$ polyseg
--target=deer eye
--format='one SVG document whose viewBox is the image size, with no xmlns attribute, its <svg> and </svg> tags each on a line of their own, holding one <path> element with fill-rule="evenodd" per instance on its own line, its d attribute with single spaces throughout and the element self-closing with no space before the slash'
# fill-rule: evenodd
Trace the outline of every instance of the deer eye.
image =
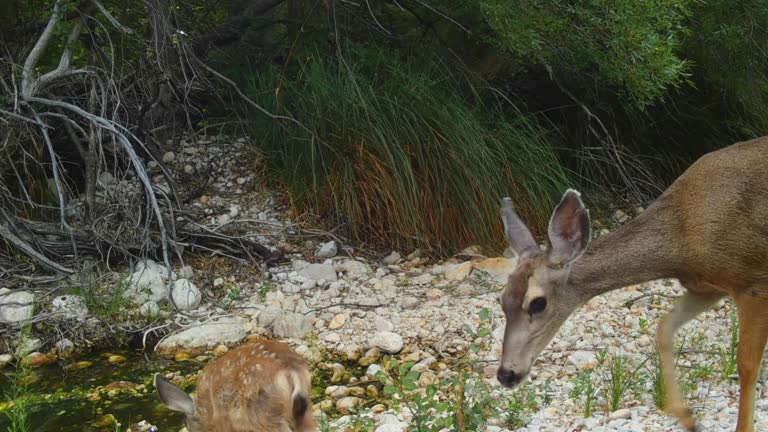
<svg viewBox="0 0 768 432">
<path fill-rule="evenodd" d="M 547 304 L 547 300 L 543 297 L 537 297 L 532 300 L 529 305 L 529 314 L 533 314 L 538 313 L 542 311 L 546 308 Z"/>
</svg>

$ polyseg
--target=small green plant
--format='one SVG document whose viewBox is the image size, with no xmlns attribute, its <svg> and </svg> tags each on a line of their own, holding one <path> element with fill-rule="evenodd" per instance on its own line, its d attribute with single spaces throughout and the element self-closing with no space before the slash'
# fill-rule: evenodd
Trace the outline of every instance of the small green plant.
<svg viewBox="0 0 768 432">
<path fill-rule="evenodd" d="M 654 353 L 650 356 L 651 360 L 648 372 L 648 374 L 651 378 L 652 382 L 652 397 L 657 407 L 663 410 L 665 406 L 666 397 L 664 380 L 660 365 L 660 356 L 654 345 Z"/>
<path fill-rule="evenodd" d="M 272 283 L 270 282 L 264 282 L 258 289 L 258 295 L 261 302 L 262 302 L 266 301 L 266 297 L 269 292 L 273 291 L 274 287 Z"/>
<path fill-rule="evenodd" d="M 649 328 L 649 323 L 647 319 L 642 317 L 640 317 L 638 321 L 638 324 L 640 328 L 641 333 L 647 333 L 647 332 Z"/>
<path fill-rule="evenodd" d="M 388 366 L 391 374 L 387 375 L 381 370 L 377 375 L 386 383 L 381 393 L 400 400 L 412 416 L 412 422 L 417 432 L 437 432 L 446 427 L 453 426 L 453 416 L 435 416 L 434 413 L 447 413 L 451 405 L 437 397 L 438 385 L 434 383 L 419 391 L 418 383 L 421 373 L 412 370 L 414 362 L 397 363 L 390 359 Z"/>
<path fill-rule="evenodd" d="M 239 288 L 233 285 L 227 284 L 226 288 L 227 292 L 226 299 L 229 302 L 233 302 L 241 298 L 241 292 Z"/>
<path fill-rule="evenodd" d="M 94 283 L 87 283 L 80 286 L 70 287 L 65 290 L 66 295 L 76 295 L 81 297 L 85 303 L 90 313 L 96 316 L 113 320 L 123 320 L 131 308 L 131 300 L 123 295 L 129 289 L 131 281 L 127 278 L 123 278 L 114 286 L 106 285 L 98 286 Z"/>
<path fill-rule="evenodd" d="M 571 397 L 580 402 L 584 410 L 584 417 L 586 418 L 591 417 L 594 411 L 595 403 L 598 397 L 599 390 L 599 386 L 597 386 L 593 377 L 593 369 L 588 369 L 579 373 L 574 380 L 574 387 L 571 392 Z"/>
<path fill-rule="evenodd" d="M 529 382 L 515 390 L 506 407 L 506 425 L 511 428 L 516 428 L 525 427 L 530 421 L 529 414 L 539 408 L 535 392 L 533 391 Z"/>
<path fill-rule="evenodd" d="M 31 432 L 31 427 L 30 418 L 33 394 L 30 388 L 30 384 L 34 379 L 34 375 L 30 368 L 18 362 L 14 371 L 11 375 L 11 386 L 5 394 L 5 398 L 11 403 L 2 413 L 9 421 L 7 432 Z M 24 344 L 29 335 L 30 327 L 26 326 L 22 328 L 20 335 L 20 343 Z"/>
<path fill-rule="evenodd" d="M 623 399 L 627 391 L 638 388 L 640 381 L 640 377 L 639 372 L 642 368 L 647 360 L 647 358 L 636 367 L 632 367 L 628 359 L 622 356 L 613 356 L 608 364 L 608 382 L 606 394 L 608 407 L 610 412 L 618 410 Z"/>
<path fill-rule="evenodd" d="M 722 379 L 727 380 L 737 372 L 737 359 L 738 337 L 739 328 L 738 323 L 738 319 L 736 313 L 732 310 L 729 314 L 729 318 L 731 322 L 730 337 L 728 346 L 725 348 L 720 347 L 718 351 L 719 351 L 720 362 L 722 370 Z"/>
</svg>

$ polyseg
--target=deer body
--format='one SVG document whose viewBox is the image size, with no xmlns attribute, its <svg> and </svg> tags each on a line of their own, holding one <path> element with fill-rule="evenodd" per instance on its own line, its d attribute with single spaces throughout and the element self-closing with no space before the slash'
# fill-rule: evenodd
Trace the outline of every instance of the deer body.
<svg viewBox="0 0 768 432">
<path fill-rule="evenodd" d="M 677 278 L 688 291 L 659 324 L 657 338 L 667 398 L 667 408 L 688 430 L 695 430 L 695 421 L 681 397 L 675 378 L 673 362 L 673 338 L 677 329 L 725 296 L 733 297 L 738 309 L 739 327 L 738 365 L 740 396 L 737 432 L 752 432 L 755 385 L 768 334 L 768 136 L 732 145 L 705 155 L 689 167 L 662 195 L 639 216 L 615 231 L 590 243 L 589 215 L 577 191 L 567 191 L 553 213 L 549 228 L 549 248 L 543 252 L 515 212 L 509 199 L 502 202 L 502 216 L 508 241 L 520 257 L 519 265 L 501 296 L 506 322 L 502 358 L 498 373 L 499 382 L 511 389 L 528 375 L 533 362 L 572 312 L 591 298 L 617 288 L 663 278 Z"/>
<path fill-rule="evenodd" d="M 201 372 L 197 386 L 197 392 L 195 400 L 156 373 L 155 382 L 159 396 L 164 405 L 173 410 L 183 412 L 186 416 L 186 425 L 190 432 L 316 432 L 316 424 L 312 416 L 309 395 L 311 384 L 308 368 L 303 358 L 284 343 L 266 340 L 245 344 L 208 363 Z"/>
</svg>

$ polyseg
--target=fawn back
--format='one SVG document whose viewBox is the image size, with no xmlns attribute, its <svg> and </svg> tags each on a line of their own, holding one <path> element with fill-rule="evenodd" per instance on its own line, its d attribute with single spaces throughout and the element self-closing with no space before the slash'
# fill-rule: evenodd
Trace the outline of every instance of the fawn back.
<svg viewBox="0 0 768 432">
<path fill-rule="evenodd" d="M 169 409 L 185 413 L 188 432 L 305 432 L 316 431 L 316 424 L 311 412 L 310 390 L 311 382 L 308 367 L 303 358 L 284 343 L 264 340 L 245 344 L 208 363 L 200 373 L 195 399 L 156 373 L 155 383 L 161 402 Z"/>
</svg>

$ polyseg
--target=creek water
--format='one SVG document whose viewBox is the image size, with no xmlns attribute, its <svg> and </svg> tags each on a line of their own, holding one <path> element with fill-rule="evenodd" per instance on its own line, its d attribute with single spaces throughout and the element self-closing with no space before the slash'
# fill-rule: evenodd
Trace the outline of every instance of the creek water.
<svg viewBox="0 0 768 432">
<path fill-rule="evenodd" d="M 29 414 L 30 432 L 43 432 L 125 431 L 130 425 L 144 419 L 157 426 L 160 431 L 178 431 L 182 425 L 182 415 L 167 409 L 160 404 L 151 381 L 155 372 L 170 371 L 180 371 L 186 374 L 200 369 L 205 364 L 192 360 L 179 363 L 136 351 L 121 351 L 85 356 L 22 372 L 8 365 L 0 371 L 0 431 L 10 430 L 11 422 L 8 416 L 11 404 L 22 405 Z M 113 364 L 108 361 L 109 355 L 119 355 L 126 360 L 120 364 Z"/>
</svg>

